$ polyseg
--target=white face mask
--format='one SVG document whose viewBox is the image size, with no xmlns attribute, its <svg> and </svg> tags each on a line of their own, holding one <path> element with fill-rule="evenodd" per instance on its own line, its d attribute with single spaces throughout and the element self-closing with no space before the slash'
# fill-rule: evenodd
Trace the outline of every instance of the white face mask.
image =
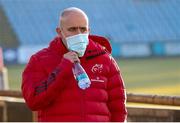
<svg viewBox="0 0 180 123">
<path fill-rule="evenodd" d="M 79 34 L 68 37 L 65 39 L 67 42 L 67 47 L 69 50 L 77 52 L 79 57 L 82 57 L 84 54 L 86 50 L 86 48 L 89 42 L 88 35 L 88 33 L 84 34 Z"/>
</svg>

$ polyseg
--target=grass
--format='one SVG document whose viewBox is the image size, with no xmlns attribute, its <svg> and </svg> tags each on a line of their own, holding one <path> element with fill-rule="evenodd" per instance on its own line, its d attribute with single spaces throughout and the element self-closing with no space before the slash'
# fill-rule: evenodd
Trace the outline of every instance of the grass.
<svg viewBox="0 0 180 123">
<path fill-rule="evenodd" d="M 8 67 L 7 65 L 8 71 L 8 77 L 10 89 L 15 90 L 20 90 L 21 86 L 21 75 L 24 68 L 24 65 L 9 65 Z"/>
<path fill-rule="evenodd" d="M 178 88 L 180 88 L 180 58 L 150 58 L 146 59 L 122 59 L 118 60 L 118 63 L 120 67 L 123 77 L 126 86 L 127 92 L 149 94 L 171 95 L 180 95 L 180 91 L 178 91 Z M 23 68 L 24 70 L 24 65 L 9 65 L 11 66 L 6 66 L 8 67 L 9 77 L 10 88 L 14 90 L 20 90 L 21 80 L 21 75 Z"/>
<path fill-rule="evenodd" d="M 152 59 L 140 59 L 135 60 L 131 59 L 127 60 L 119 60 L 119 62 L 118 63 L 121 69 L 124 80 L 126 85 L 127 91 L 128 92 L 138 93 L 142 93 L 166 95 L 180 95 L 180 91 L 178 91 L 178 88 L 180 88 L 180 58 L 156 58 Z"/>
</svg>

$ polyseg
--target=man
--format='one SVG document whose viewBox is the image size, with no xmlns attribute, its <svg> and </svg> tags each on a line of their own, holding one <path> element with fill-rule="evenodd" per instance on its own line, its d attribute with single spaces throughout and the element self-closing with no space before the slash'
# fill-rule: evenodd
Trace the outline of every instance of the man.
<svg viewBox="0 0 180 123">
<path fill-rule="evenodd" d="M 30 109 L 34 111 L 38 111 L 38 121 L 84 121 L 82 122 L 91 121 L 125 121 L 127 112 L 125 107 L 126 95 L 123 81 L 121 76 L 120 71 L 115 61 L 110 54 L 111 52 L 111 46 L 105 38 L 99 36 L 95 36 L 89 35 L 90 29 L 87 15 L 81 10 L 75 7 L 71 7 L 64 10 L 61 14 L 60 19 L 60 23 L 57 29 L 58 36 L 50 43 L 49 47 L 42 50 L 32 56 L 23 73 L 22 91 L 26 102 Z M 73 66 L 75 62 L 79 62 L 87 73 L 91 82 L 90 87 L 83 89 L 78 86 L 78 83 L 74 77 L 72 70 Z"/>
</svg>

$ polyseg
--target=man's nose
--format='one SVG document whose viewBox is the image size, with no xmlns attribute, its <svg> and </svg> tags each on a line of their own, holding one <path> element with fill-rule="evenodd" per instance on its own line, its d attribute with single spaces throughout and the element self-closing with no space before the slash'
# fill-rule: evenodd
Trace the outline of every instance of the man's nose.
<svg viewBox="0 0 180 123">
<path fill-rule="evenodd" d="M 82 33 L 80 28 L 77 28 L 77 34 L 81 34 Z"/>
</svg>

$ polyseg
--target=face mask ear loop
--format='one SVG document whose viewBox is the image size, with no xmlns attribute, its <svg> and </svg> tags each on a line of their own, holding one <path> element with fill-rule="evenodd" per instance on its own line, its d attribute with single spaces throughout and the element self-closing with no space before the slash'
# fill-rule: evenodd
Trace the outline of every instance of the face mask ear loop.
<svg viewBox="0 0 180 123">
<path fill-rule="evenodd" d="M 59 27 L 61 31 L 61 34 L 62 34 L 63 38 L 61 37 L 62 40 L 63 40 L 62 42 L 63 42 L 63 44 L 65 45 L 68 50 L 70 51 L 68 47 L 67 42 L 65 35 L 64 35 L 64 32 L 63 32 L 61 27 Z M 64 40 L 63 39 L 64 39 Z"/>
<path fill-rule="evenodd" d="M 59 27 L 61 31 L 61 33 L 64 39 L 66 38 L 63 32 L 61 27 Z"/>
</svg>

